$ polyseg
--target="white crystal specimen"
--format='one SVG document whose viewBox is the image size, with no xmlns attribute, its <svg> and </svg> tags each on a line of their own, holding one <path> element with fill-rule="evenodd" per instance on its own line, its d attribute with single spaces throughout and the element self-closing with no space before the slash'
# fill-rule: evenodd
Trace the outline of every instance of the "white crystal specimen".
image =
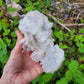
<svg viewBox="0 0 84 84">
<path fill-rule="evenodd" d="M 18 4 L 17 4 L 12 0 L 6 0 L 6 3 L 9 8 L 10 6 L 16 9 L 17 9 L 17 11 L 13 13 L 10 12 L 10 14 L 14 17 L 18 15 L 18 12 L 16 12 L 22 9 L 22 7 Z"/>
<path fill-rule="evenodd" d="M 17 4 L 12 0 L 6 0 L 6 3 L 9 8 L 10 6 L 18 10 L 21 10 L 23 8 L 18 4 Z"/>
<path fill-rule="evenodd" d="M 64 51 L 61 49 L 60 49 L 58 45 L 54 45 L 53 41 L 54 43 L 54 40 L 52 38 L 52 31 L 51 29 L 53 25 L 54 24 L 49 22 L 47 17 L 41 13 L 36 10 L 35 11 L 31 11 L 27 13 L 24 17 L 24 18 L 19 21 L 19 28 L 24 35 L 24 38 L 19 42 L 22 43 L 23 43 L 23 49 L 25 49 L 29 51 L 32 51 L 31 57 L 32 59 L 33 60 L 37 62 L 41 61 L 40 62 L 40 64 L 41 64 L 44 71 L 45 72 L 47 73 L 56 71 L 62 62 L 63 62 L 64 58 Z"/>
</svg>

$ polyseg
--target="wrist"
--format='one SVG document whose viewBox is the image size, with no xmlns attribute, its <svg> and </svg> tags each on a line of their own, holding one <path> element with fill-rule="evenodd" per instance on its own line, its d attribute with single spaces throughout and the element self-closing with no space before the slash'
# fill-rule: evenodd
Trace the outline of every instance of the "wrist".
<svg viewBox="0 0 84 84">
<path fill-rule="evenodd" d="M 7 75 L 2 75 L 1 79 L 0 80 L 0 84 L 16 84 L 14 82 L 7 77 Z"/>
<path fill-rule="evenodd" d="M 8 84 L 8 80 L 6 79 L 7 78 L 2 75 L 1 79 L 0 80 L 0 84 Z"/>
</svg>

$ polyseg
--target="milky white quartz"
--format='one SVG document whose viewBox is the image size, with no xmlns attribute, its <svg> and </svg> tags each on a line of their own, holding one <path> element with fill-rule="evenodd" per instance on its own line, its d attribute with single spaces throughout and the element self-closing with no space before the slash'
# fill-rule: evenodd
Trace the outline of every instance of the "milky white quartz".
<svg viewBox="0 0 84 84">
<path fill-rule="evenodd" d="M 47 73 L 52 72 L 52 73 L 57 70 L 61 63 L 63 62 L 64 58 L 64 51 L 61 49 L 60 49 L 58 45 L 54 45 L 53 41 L 54 43 L 54 40 L 52 38 L 52 31 L 51 29 L 53 25 L 54 24 L 49 22 L 47 17 L 41 13 L 36 10 L 33 11 L 31 11 L 27 13 L 24 17 L 24 18 L 19 21 L 19 28 L 24 35 L 24 38 L 19 42 L 22 43 L 23 43 L 23 49 L 25 49 L 29 51 L 32 51 L 31 57 L 32 59 L 33 60 L 37 62 L 41 61 L 40 62 L 40 64 L 41 64 L 44 71 L 45 72 Z"/>
</svg>

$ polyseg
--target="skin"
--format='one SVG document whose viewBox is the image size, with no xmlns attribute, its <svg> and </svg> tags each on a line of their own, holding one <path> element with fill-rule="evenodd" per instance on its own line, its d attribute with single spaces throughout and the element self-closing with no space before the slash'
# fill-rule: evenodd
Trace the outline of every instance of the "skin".
<svg viewBox="0 0 84 84">
<path fill-rule="evenodd" d="M 20 33 L 22 32 L 16 31 L 17 36 L 18 38 L 16 44 L 14 48 L 11 52 L 10 58 L 9 59 L 7 63 L 4 68 L 3 73 L 3 74 L 0 80 L 0 84 L 27 84 L 33 80 L 39 75 L 42 73 L 43 73 L 43 71 L 41 65 L 38 64 L 40 63 L 36 63 L 36 62 L 32 60 L 30 56 L 32 52 L 29 52 L 25 50 L 22 50 L 22 44 L 19 44 L 19 40 L 20 42 L 23 37 L 24 36 Z M 59 69 L 61 66 L 60 64 L 60 66 Z"/>
</svg>

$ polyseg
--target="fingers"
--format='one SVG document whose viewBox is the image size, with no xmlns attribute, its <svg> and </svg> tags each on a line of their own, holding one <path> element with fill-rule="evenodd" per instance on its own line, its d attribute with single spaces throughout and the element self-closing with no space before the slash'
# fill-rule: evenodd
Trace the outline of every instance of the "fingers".
<svg viewBox="0 0 84 84">
<path fill-rule="evenodd" d="M 61 68 L 62 64 L 58 67 L 58 70 Z"/>
<path fill-rule="evenodd" d="M 20 42 L 22 38 L 23 40 L 23 36 L 24 37 L 20 31 L 16 31 L 17 37 L 17 41 L 15 46 L 13 50 L 15 52 L 20 52 L 22 48 L 22 42 L 20 45 L 19 40 Z"/>
</svg>

